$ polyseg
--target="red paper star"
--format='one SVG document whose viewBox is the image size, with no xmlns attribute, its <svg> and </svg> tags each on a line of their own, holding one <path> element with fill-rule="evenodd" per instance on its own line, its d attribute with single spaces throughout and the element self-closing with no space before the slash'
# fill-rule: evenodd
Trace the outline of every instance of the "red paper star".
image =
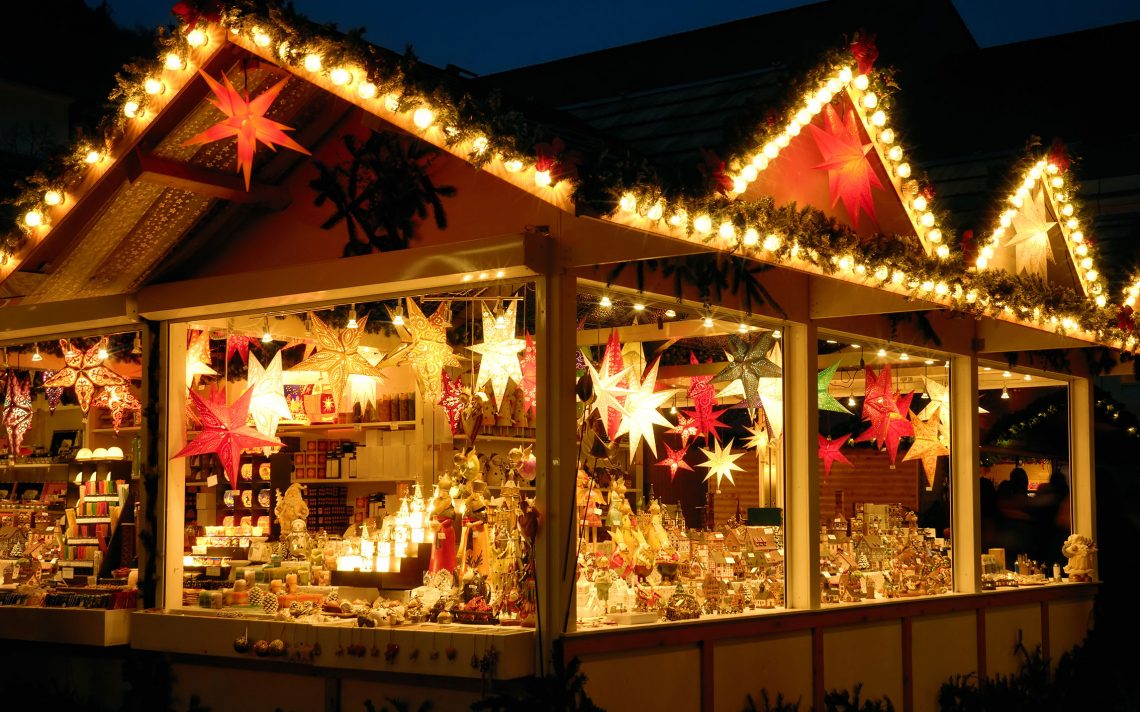
<svg viewBox="0 0 1140 712">
<path fill-rule="evenodd" d="M 13 372 L 9 372 L 3 400 L 3 423 L 7 437 L 9 454 L 14 457 L 18 455 L 27 430 L 31 427 L 33 414 L 30 393 L 30 382 L 19 378 Z"/>
<path fill-rule="evenodd" d="M 899 444 L 901 437 L 910 437 L 914 435 L 913 425 L 908 418 L 910 407 L 915 393 L 911 392 L 903 396 L 899 396 L 893 402 L 894 408 L 881 415 L 877 423 L 873 423 L 871 428 L 856 438 L 857 442 L 874 440 L 877 447 L 881 449 L 885 446 L 889 454 L 891 466 L 895 466 Z"/>
<path fill-rule="evenodd" d="M 829 477 L 831 468 L 834 462 L 840 462 L 850 466 L 852 463 L 841 453 L 841 449 L 846 443 L 847 439 L 846 437 L 835 440 L 832 440 L 820 434 L 818 437 L 818 456 L 823 465 L 825 472 L 825 478 Z"/>
<path fill-rule="evenodd" d="M 689 417 L 683 411 L 678 414 L 678 424 L 666 432 L 670 434 L 680 434 L 683 448 L 687 449 L 690 441 L 696 437 L 699 433 L 695 418 Z"/>
<path fill-rule="evenodd" d="M 669 467 L 671 482 L 674 478 L 679 470 L 685 470 L 692 471 L 692 468 L 684 459 L 687 452 L 687 445 L 683 446 L 680 450 L 675 450 L 666 444 L 665 445 L 667 456 L 663 459 L 657 462 L 656 466 Z"/>
<path fill-rule="evenodd" d="M 889 364 L 883 366 L 878 377 L 870 366 L 865 368 L 865 398 L 863 404 L 862 420 L 872 424 L 872 430 L 877 432 L 881 427 L 882 419 L 891 412 L 898 412 L 894 394 L 892 393 L 891 368 Z"/>
<path fill-rule="evenodd" d="M 711 436 L 713 440 L 719 440 L 719 436 L 718 429 L 728 429 L 731 427 L 721 421 L 720 417 L 729 409 L 727 408 L 716 410 L 711 408 L 706 412 L 700 412 L 693 410 L 682 410 L 683 414 L 692 418 L 696 429 L 696 434 L 705 438 L 708 443 L 708 436 Z"/>
<path fill-rule="evenodd" d="M 521 372 L 523 377 L 519 385 L 523 395 L 525 410 L 529 411 L 535 408 L 537 391 L 536 380 L 536 359 L 537 351 L 531 334 L 525 332 L 525 349 L 519 356 Z"/>
<path fill-rule="evenodd" d="M 859 211 L 863 210 L 873 221 L 875 217 L 871 191 L 872 187 L 883 188 L 867 156 L 872 147 L 870 143 L 863 144 L 858 125 L 853 109 L 848 109 L 846 117 L 842 120 L 832 105 L 828 104 L 824 109 L 823 117 L 825 129 L 810 123 L 809 130 L 824 161 L 814 168 L 828 171 L 832 208 L 841 199 L 854 225 L 858 227 Z"/>
<path fill-rule="evenodd" d="M 248 388 L 230 408 L 211 397 L 208 401 L 191 390 L 189 394 L 197 410 L 198 418 L 202 425 L 202 433 L 173 456 L 177 458 L 214 452 L 221 462 L 232 487 L 237 488 L 241 454 L 245 450 L 284 445 L 279 439 L 266 437 L 247 424 L 250 403 L 254 389 Z"/>
<path fill-rule="evenodd" d="M 108 409 L 111 413 L 114 431 L 117 435 L 120 430 L 124 412 L 140 411 L 141 407 L 140 401 L 131 394 L 128 386 L 106 386 L 93 401 L 93 405 Z"/>
<path fill-rule="evenodd" d="M 229 334 L 226 340 L 226 362 L 228 363 L 236 351 L 240 356 L 243 364 L 248 364 L 248 358 L 249 348 L 251 344 L 256 342 L 256 338 L 246 335 Z"/>
<path fill-rule="evenodd" d="M 602 377 L 612 376 L 621 372 L 625 368 L 618 333 L 615 329 L 611 334 L 608 340 L 599 372 Z M 604 416 L 607 433 L 611 440 L 615 439 L 624 416 L 622 412 L 612 407 L 607 407 Z M 629 378 L 622 378 L 615 385 L 619 388 L 626 389 L 629 384 Z M 624 406 L 625 400 L 625 395 L 618 395 L 615 399 L 618 404 Z"/>
<path fill-rule="evenodd" d="M 710 374 L 691 377 L 687 393 L 687 397 L 697 411 L 709 412 L 716 403 L 715 390 L 711 383 L 714 375 Z M 691 352 L 690 357 L 690 364 L 696 366 L 699 362 Z"/>
<path fill-rule="evenodd" d="M 45 385 L 44 390 L 49 409 L 49 413 L 53 415 L 57 407 L 59 406 L 64 389 L 63 387 L 46 387 Z M 41 372 L 42 383 L 49 381 L 56 372 L 52 370 L 45 370 Z"/>
<path fill-rule="evenodd" d="M 102 364 L 103 360 L 99 356 L 100 343 L 96 343 L 84 352 L 74 348 L 68 340 L 61 339 L 60 343 L 66 366 L 43 383 L 44 387 L 70 387 L 74 390 L 82 412 L 86 416 L 90 407 L 91 398 L 97 386 L 125 385 L 127 380 Z"/>
<path fill-rule="evenodd" d="M 450 379 L 446 372 L 442 370 L 442 394 L 438 403 L 445 412 L 452 434 L 457 434 L 460 430 L 464 405 L 464 400 L 462 396 L 462 381 L 460 377 Z"/>
<path fill-rule="evenodd" d="M 209 101 L 226 115 L 226 119 L 188 140 L 183 145 L 203 144 L 236 136 L 238 169 L 244 174 L 245 186 L 249 191 L 253 159 L 258 140 L 272 150 L 276 150 L 274 145 L 280 145 L 307 155 L 311 153 L 283 132 L 292 128 L 264 116 L 288 81 L 286 77 L 251 101 L 235 89 L 227 77 L 223 74 L 222 85 L 200 70 L 199 72 L 216 96 Z"/>
</svg>

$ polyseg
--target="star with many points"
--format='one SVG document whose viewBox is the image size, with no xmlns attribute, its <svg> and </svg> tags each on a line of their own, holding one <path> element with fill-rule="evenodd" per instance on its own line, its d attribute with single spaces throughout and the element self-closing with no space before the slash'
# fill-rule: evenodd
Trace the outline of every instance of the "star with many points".
<svg viewBox="0 0 1140 712">
<path fill-rule="evenodd" d="M 30 380 L 20 379 L 14 372 L 9 371 L 4 393 L 3 406 L 3 423 L 7 438 L 9 454 L 14 457 L 20 453 L 20 449 L 27 431 L 32 426 L 33 412 L 30 393 Z"/>
<path fill-rule="evenodd" d="M 712 383 L 730 383 L 739 380 L 741 384 L 741 394 L 750 407 L 754 407 L 759 401 L 759 382 L 762 377 L 781 377 L 782 369 L 766 356 L 772 348 L 774 343 L 772 332 L 768 331 L 750 343 L 734 334 L 729 336 L 729 350 L 725 351 L 730 361 L 726 367 L 714 376 Z"/>
<path fill-rule="evenodd" d="M 864 144 L 853 108 L 849 108 L 842 119 L 834 107 L 828 103 L 823 112 L 823 128 L 811 123 L 808 127 L 823 160 L 814 168 L 827 171 L 832 208 L 841 200 L 853 224 L 857 229 L 860 212 L 866 213 L 871 219 L 875 220 L 872 188 L 883 188 L 868 157 L 872 147 L 870 142 Z"/>
<path fill-rule="evenodd" d="M 596 411 L 600 414 L 604 426 L 608 429 L 605 420 L 609 411 L 615 409 L 623 418 L 627 413 L 622 402 L 630 389 L 618 384 L 627 380 L 629 375 L 629 369 L 624 369 L 609 375 L 605 375 L 591 363 L 587 357 L 586 363 L 592 384 L 593 400 L 590 406 L 590 412 Z"/>
<path fill-rule="evenodd" d="M 937 412 L 940 406 L 935 406 L 935 412 L 929 420 L 923 421 L 919 415 L 910 413 L 910 418 L 914 439 L 913 443 L 903 458 L 903 462 L 911 460 L 920 460 L 928 485 L 933 486 L 937 465 L 937 461 L 940 456 L 948 455 L 949 451 L 939 438 Z"/>
<path fill-rule="evenodd" d="M 1047 264 L 1055 261 L 1050 240 L 1050 233 L 1059 223 L 1050 219 L 1043 189 L 1039 188 L 1029 200 L 1025 201 L 1012 220 L 1013 235 L 1006 241 L 1004 246 L 1014 248 L 1015 273 L 1025 272 L 1031 275 L 1046 276 Z"/>
<path fill-rule="evenodd" d="M 467 347 L 472 351 L 481 355 L 478 372 L 474 385 L 474 389 L 482 389 L 487 383 L 491 384 L 496 406 L 501 407 L 508 383 L 513 380 L 517 384 L 521 382 L 523 377 L 520 364 L 519 355 L 526 347 L 525 341 L 516 337 L 516 311 L 518 302 L 512 301 L 498 317 L 483 305 L 482 312 L 483 334 L 483 343 Z"/>
<path fill-rule="evenodd" d="M 205 330 L 192 334 L 187 348 L 185 373 L 186 373 L 186 387 L 193 389 L 199 376 L 208 375 L 218 375 L 217 371 L 211 367 L 211 355 L 209 341 L 209 333 Z"/>
<path fill-rule="evenodd" d="M 708 473 L 703 481 L 707 481 L 715 476 L 717 491 L 719 493 L 722 480 L 726 479 L 735 486 L 733 471 L 744 471 L 743 467 L 737 466 L 734 462 L 745 454 L 743 453 L 732 454 L 732 449 L 734 441 L 730 440 L 727 446 L 722 449 L 719 441 L 713 440 L 713 450 L 700 448 L 707 458 L 704 462 L 697 465 L 708 469 Z"/>
<path fill-rule="evenodd" d="M 310 313 L 311 330 L 318 348 L 314 353 L 290 370 L 295 371 L 316 371 L 324 373 L 328 378 L 336 403 L 340 404 L 349 374 L 374 377 L 382 380 L 384 377 L 381 371 L 370 363 L 359 351 L 359 344 L 367 322 L 367 316 L 357 319 L 357 328 L 348 328 L 338 331 L 330 327 L 315 314 Z"/>
<path fill-rule="evenodd" d="M 423 398 L 428 402 L 437 402 L 442 394 L 441 373 L 446 366 L 457 367 L 461 363 L 447 341 L 446 330 L 451 327 L 450 302 L 441 302 L 430 318 L 426 317 L 413 299 L 409 297 L 406 301 L 407 315 L 401 334 L 403 344 L 381 361 L 380 366 L 405 362 L 409 363 L 415 371 Z"/>
<path fill-rule="evenodd" d="M 629 388 L 625 404 L 626 414 L 618 430 L 617 436 L 629 432 L 629 456 L 632 463 L 640 441 L 644 440 L 656 457 L 656 443 L 653 425 L 660 425 L 668 428 L 672 424 L 659 412 L 661 407 L 676 396 L 677 389 L 655 390 L 660 359 L 656 359 L 646 372 L 644 379 L 639 381 L 636 376 L 631 376 Z"/>
<path fill-rule="evenodd" d="M 281 352 L 277 351 L 268 367 L 263 367 L 255 355 L 248 363 L 248 384 L 253 393 L 250 403 L 250 412 L 257 430 L 264 435 L 271 438 L 275 437 L 278 424 L 281 420 L 291 419 L 291 412 L 284 395 L 284 389 Z"/>
<path fill-rule="evenodd" d="M 119 434 L 124 414 L 128 412 L 136 412 L 141 410 L 141 402 L 131 394 L 128 385 L 121 386 L 108 386 L 103 388 L 93 401 L 93 406 L 106 408 L 111 414 L 114 433 Z"/>
<path fill-rule="evenodd" d="M 842 454 L 841 449 L 846 443 L 847 437 L 833 440 L 820 434 L 818 436 L 818 457 L 824 468 L 825 478 L 829 477 L 831 468 L 834 462 L 840 462 L 850 466 L 852 463 Z"/>
</svg>

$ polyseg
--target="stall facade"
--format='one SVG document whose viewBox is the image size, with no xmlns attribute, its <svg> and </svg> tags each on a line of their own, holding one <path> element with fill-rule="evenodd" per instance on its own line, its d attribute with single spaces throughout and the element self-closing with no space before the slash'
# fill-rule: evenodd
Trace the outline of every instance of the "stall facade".
<svg viewBox="0 0 1140 712">
<path fill-rule="evenodd" d="M 1134 349 L 1096 265 L 1062 154 L 1028 157 L 1009 196 L 995 196 L 994 227 L 968 256 L 907 157 L 890 115 L 890 84 L 865 41 L 825 59 L 792 96 L 727 155 L 706 165 L 707 187 L 681 189 L 657 179 L 652 160 L 556 112 L 515 111 L 477 85 L 312 24 L 281 7 L 266 15 L 241 5 L 185 21 L 152 64 L 125 76 L 105 143 L 77 146 L 73 166 L 24 194 L 20 233 L 6 242 L 0 276 L 24 295 L 1 309 L 0 341 L 23 346 L 126 329 L 137 332 L 138 438 L 134 450 L 141 606 L 125 636 L 83 639 L 61 611 L 0 606 L 0 612 L 47 640 L 171 653 L 180 697 L 196 693 L 213 709 L 241 708 L 254 688 L 265 705 L 352 709 L 380 696 L 433 699 L 441 708 L 478 697 L 488 686 L 549 672 L 555 651 L 581 659 L 595 700 L 612 710 L 654 702 L 681 709 L 737 709 L 761 688 L 820 703 L 825 690 L 855 685 L 921 710 L 950 674 L 1011 672 L 1018 632 L 1054 656 L 1084 638 L 1097 584 L 1084 547 L 1095 538 L 1091 378 L 1063 354 L 1098 345 Z M 1047 394 L 1069 443 L 1051 453 L 979 450 L 984 429 Z M 9 429 L 10 473 L 27 464 Z M 71 581 L 57 558 L 46 589 Z M 29 378 L 18 361 L 6 383 Z"/>
</svg>

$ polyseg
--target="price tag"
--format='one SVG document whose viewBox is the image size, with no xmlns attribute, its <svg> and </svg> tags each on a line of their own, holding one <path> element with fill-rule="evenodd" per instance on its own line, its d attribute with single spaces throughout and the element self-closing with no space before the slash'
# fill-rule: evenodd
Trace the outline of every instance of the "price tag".
<svg viewBox="0 0 1140 712">
<path fill-rule="evenodd" d="M 61 575 L 63 579 L 70 579 L 74 578 L 74 569 L 70 568 L 64 568 Z"/>
<path fill-rule="evenodd" d="M 206 483 L 208 487 L 215 487 L 218 483 L 218 479 L 217 475 L 211 475 L 207 478 Z"/>
<path fill-rule="evenodd" d="M 211 577 L 220 577 L 221 573 L 221 566 L 206 566 L 206 576 Z"/>
</svg>

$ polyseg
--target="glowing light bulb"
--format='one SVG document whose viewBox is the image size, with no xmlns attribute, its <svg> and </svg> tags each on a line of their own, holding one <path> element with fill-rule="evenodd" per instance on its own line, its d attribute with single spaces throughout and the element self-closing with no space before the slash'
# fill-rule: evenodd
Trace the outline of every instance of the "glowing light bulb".
<svg viewBox="0 0 1140 712">
<path fill-rule="evenodd" d="M 504 169 L 508 172 L 513 173 L 521 171 L 523 167 L 523 163 L 519 160 L 515 159 L 511 159 L 504 162 Z"/>
<path fill-rule="evenodd" d="M 841 83 L 846 84 L 852 80 L 853 73 L 850 67 L 842 67 L 837 74 L 838 79 Z"/>
<path fill-rule="evenodd" d="M 1008 378 L 1011 377 L 1011 372 L 1007 370 L 1005 370 L 1002 374 L 1004 378 Z"/>
<path fill-rule="evenodd" d="M 31 210 L 24 214 L 24 223 L 27 227 L 32 228 L 38 227 L 43 224 L 43 214 L 37 210 Z"/>
<path fill-rule="evenodd" d="M 608 308 L 612 306 L 612 301 L 607 295 L 603 295 L 599 301 L 599 305 L 604 308 Z"/>
<path fill-rule="evenodd" d="M 140 105 L 137 101 L 132 100 L 125 103 L 123 107 L 123 114 L 128 118 L 135 118 L 139 115 Z"/>
<path fill-rule="evenodd" d="M 181 56 L 174 52 L 168 52 L 164 59 L 164 68 L 170 71 L 176 71 L 182 69 L 184 66 L 184 62 Z"/>
<path fill-rule="evenodd" d="M 619 207 L 626 212 L 632 212 L 636 210 L 637 204 L 637 198 L 631 193 L 624 193 L 619 200 Z"/>
<path fill-rule="evenodd" d="M 482 155 L 487 149 L 489 145 L 488 139 L 484 136 L 478 136 L 472 140 L 472 150 L 477 155 Z"/>
<path fill-rule="evenodd" d="M 1051 184 L 1053 188 L 1059 188 L 1063 186 L 1063 178 L 1059 175 L 1055 175 L 1051 180 Z"/>
<path fill-rule="evenodd" d="M 944 259 L 948 258 L 950 254 L 950 250 L 948 246 L 944 244 L 940 244 L 936 249 L 936 254 L 940 259 Z"/>
<path fill-rule="evenodd" d="M 342 86 L 350 83 L 352 79 L 352 75 L 350 71 L 343 67 L 335 67 L 329 74 L 329 78 L 332 84 L 336 86 Z"/>
<path fill-rule="evenodd" d="M 863 96 L 862 101 L 863 106 L 867 109 L 875 109 L 878 104 L 877 96 L 873 93 L 868 93 Z"/>
<path fill-rule="evenodd" d="M 914 209 L 919 212 L 922 212 L 926 210 L 928 203 L 926 197 L 922 195 L 917 195 L 912 202 Z"/>
<path fill-rule="evenodd" d="M 149 95 L 157 95 L 163 93 L 165 90 L 165 86 L 163 82 L 153 77 L 147 77 L 144 82 L 144 91 Z"/>
<path fill-rule="evenodd" d="M 375 97 L 377 93 L 377 88 L 375 84 L 366 81 L 360 83 L 357 87 L 357 92 L 361 99 L 371 99 Z"/>
<path fill-rule="evenodd" d="M 102 159 L 102 153 L 97 150 L 91 149 L 86 155 L 84 160 L 89 164 L 94 164 L 100 162 Z"/>
<path fill-rule="evenodd" d="M 313 73 L 319 72 L 322 67 L 322 57 L 318 54 L 312 53 L 305 56 L 303 60 L 303 66 L 306 71 Z"/>
<path fill-rule="evenodd" d="M 1010 396 L 1007 387 L 1003 385 L 1003 387 L 1000 398 L 1006 400 L 1010 399 Z"/>
<path fill-rule="evenodd" d="M 646 217 L 651 220 L 656 221 L 660 220 L 663 214 L 663 208 L 662 203 L 658 202 L 649 208 L 646 214 Z"/>
<path fill-rule="evenodd" d="M 975 262 L 977 269 L 985 269 L 988 264 L 988 259 L 983 256 L 979 256 Z"/>
<path fill-rule="evenodd" d="M 1096 280 L 1098 276 L 1098 272 L 1094 269 L 1090 270 L 1086 273 L 1086 279 L 1091 282 Z"/>
<path fill-rule="evenodd" d="M 43 360 L 43 358 L 39 351 L 38 344 L 35 344 L 34 352 L 31 358 L 32 362 L 38 362 Z"/>
<path fill-rule="evenodd" d="M 886 144 L 890 144 L 894 142 L 895 138 L 895 133 L 893 129 L 884 129 L 880 132 L 879 137 L 880 141 Z"/>
<path fill-rule="evenodd" d="M 535 184 L 541 187 L 546 187 L 551 185 L 552 181 L 550 170 L 536 170 L 534 176 Z"/>
<path fill-rule="evenodd" d="M 893 145 L 888 151 L 887 154 L 889 159 L 893 161 L 900 161 L 903 157 L 903 151 L 901 147 L 897 145 Z"/>
<path fill-rule="evenodd" d="M 646 305 L 642 303 L 633 303 L 632 308 L 636 311 L 641 312 L 646 309 Z"/>
<path fill-rule="evenodd" d="M 44 195 L 44 201 L 47 206 L 55 206 L 59 205 L 63 202 L 64 198 L 63 194 L 59 191 L 55 190 L 47 190 Z"/>
<path fill-rule="evenodd" d="M 877 356 L 881 358 L 887 356 L 887 352 L 885 348 L 880 348 L 877 352 Z"/>
<path fill-rule="evenodd" d="M 868 88 L 869 84 L 869 77 L 864 74 L 860 74 L 854 78 L 854 87 L 860 91 L 864 91 Z"/>
<path fill-rule="evenodd" d="M 357 313 L 354 306 L 350 308 L 348 321 L 345 328 L 352 329 L 358 329 L 357 317 Z"/>
<path fill-rule="evenodd" d="M 738 325 L 738 332 L 741 333 L 747 333 L 748 329 L 748 325 L 742 322 Z"/>
<path fill-rule="evenodd" d="M 758 176 L 758 171 L 756 167 L 750 164 L 744 167 L 741 171 L 741 178 L 749 183 L 755 181 Z"/>
<path fill-rule="evenodd" d="M 710 217 L 706 214 L 703 214 L 696 217 L 693 222 L 693 226 L 696 231 L 703 234 L 709 234 L 712 230 L 712 222 Z"/>
<path fill-rule="evenodd" d="M 753 247 L 759 243 L 759 233 L 753 228 L 748 228 L 745 232 L 742 242 L 746 246 Z"/>
<path fill-rule="evenodd" d="M 932 227 L 935 222 L 935 216 L 930 212 L 926 212 L 921 215 L 920 220 L 922 226 L 927 227 Z"/>
<path fill-rule="evenodd" d="M 392 94 L 387 94 L 384 99 L 384 105 L 387 110 L 391 112 L 395 112 L 399 110 L 400 98 Z"/>
<path fill-rule="evenodd" d="M 105 361 L 109 355 L 105 343 L 101 343 L 97 355 L 100 361 Z"/>
<path fill-rule="evenodd" d="M 1071 203 L 1067 203 L 1062 207 L 1061 211 L 1064 216 L 1068 217 L 1072 215 L 1074 211 L 1073 205 Z"/>
<path fill-rule="evenodd" d="M 775 252 L 780 246 L 780 239 L 776 234 L 772 233 L 764 238 L 762 247 L 769 252 Z"/>
<path fill-rule="evenodd" d="M 911 174 L 911 168 L 908 163 L 900 163 L 896 168 L 896 172 L 899 177 L 904 178 L 908 178 Z"/>
<path fill-rule="evenodd" d="M 255 44 L 260 47 L 266 47 L 271 43 L 271 39 L 268 34 L 264 32 L 261 28 L 255 28 L 253 32 L 253 40 Z"/>
<path fill-rule="evenodd" d="M 720 224 L 718 231 L 719 237 L 725 240 L 734 240 L 736 233 L 736 228 L 730 221 L 725 221 Z"/>
<path fill-rule="evenodd" d="M 1106 306 L 1107 300 L 1106 296 L 1104 294 L 1100 294 L 1095 298 L 1095 302 L 1100 309 Z"/>
<path fill-rule="evenodd" d="M 206 46 L 209 40 L 208 35 L 200 29 L 193 29 L 187 34 L 186 39 L 188 45 L 194 48 L 198 48 Z"/>
<path fill-rule="evenodd" d="M 942 234 L 940 230 L 936 228 L 931 230 L 927 234 L 928 239 L 933 243 L 940 243 L 942 239 Z"/>
<path fill-rule="evenodd" d="M 426 107 L 419 107 L 413 114 L 412 120 L 416 127 L 422 130 L 427 128 L 435 121 L 435 115 L 433 111 Z"/>
<path fill-rule="evenodd" d="M 777 329 L 772 331 L 772 335 L 773 339 L 779 339 L 783 336 L 781 330 Z"/>
<path fill-rule="evenodd" d="M 714 325 L 714 321 L 710 315 L 706 315 L 703 319 L 703 326 L 706 328 L 712 328 Z"/>
<path fill-rule="evenodd" d="M 667 309 L 664 314 L 668 318 L 675 318 L 677 314 L 675 310 L 673 309 Z"/>
</svg>

